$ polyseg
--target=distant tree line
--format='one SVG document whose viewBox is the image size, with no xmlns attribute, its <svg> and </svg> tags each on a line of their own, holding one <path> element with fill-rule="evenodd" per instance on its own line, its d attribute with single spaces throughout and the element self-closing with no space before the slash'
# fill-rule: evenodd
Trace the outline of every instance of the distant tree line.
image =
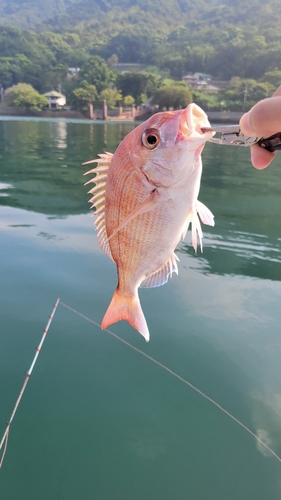
<svg viewBox="0 0 281 500">
<path fill-rule="evenodd" d="M 56 16 L 57 3 L 53 0 L 38 0 L 32 12 L 28 12 L 28 5 L 14 4 L 13 11 L 9 9 L 8 0 L 0 0 L 0 21 L 7 23 L 10 18 L 14 24 L 34 29 L 37 22 L 37 32 L 4 25 L 0 26 L 0 84 L 5 89 L 24 83 L 32 86 L 34 90 L 41 94 L 60 86 L 70 105 L 77 109 L 86 109 L 89 102 L 106 99 L 111 107 L 116 107 L 119 102 L 142 104 L 153 97 L 152 103 L 160 108 L 167 107 L 180 107 L 191 98 L 205 109 L 237 110 L 246 109 L 259 99 L 270 95 L 281 82 L 281 0 L 247 0 L 236 0 L 232 2 L 225 0 L 160 0 L 156 3 L 151 0 L 143 0 L 141 7 L 136 0 L 82 0 L 62 3 L 61 14 Z M 195 72 L 210 73 L 216 80 L 230 80 L 230 85 L 215 93 L 203 90 L 191 90 L 182 84 L 182 78 L 185 74 Z M 117 61 L 124 63 L 138 63 L 143 65 L 144 71 L 120 73 L 116 68 Z M 68 75 L 68 67 L 80 67 L 78 77 L 70 79 Z M 43 23 L 47 11 L 55 16 Z"/>
</svg>

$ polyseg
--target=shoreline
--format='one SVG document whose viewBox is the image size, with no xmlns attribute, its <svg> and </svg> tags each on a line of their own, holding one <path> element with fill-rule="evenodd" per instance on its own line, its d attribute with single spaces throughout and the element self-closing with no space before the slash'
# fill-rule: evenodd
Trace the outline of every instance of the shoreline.
<svg viewBox="0 0 281 500">
<path fill-rule="evenodd" d="M 86 113 L 84 114 L 81 112 L 72 110 L 56 111 L 47 110 L 40 112 L 31 112 L 14 108 L 5 108 L 0 106 L 0 118 L 13 117 L 16 119 L 23 118 L 44 118 L 54 120 L 64 119 L 81 120 L 91 123 L 100 123 L 98 122 L 106 123 L 110 122 L 115 123 L 135 122 L 144 121 L 154 114 L 150 112 L 137 115 L 133 119 L 127 115 L 119 116 L 114 113 L 111 117 L 110 114 L 107 119 L 103 120 L 99 113 L 92 118 L 89 118 Z M 210 122 L 217 123 L 238 123 L 244 112 L 206 111 Z"/>
</svg>

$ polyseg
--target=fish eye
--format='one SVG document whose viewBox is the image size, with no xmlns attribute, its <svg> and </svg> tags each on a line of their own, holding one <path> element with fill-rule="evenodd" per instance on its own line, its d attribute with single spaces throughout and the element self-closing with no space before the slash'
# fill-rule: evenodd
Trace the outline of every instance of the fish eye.
<svg viewBox="0 0 281 500">
<path fill-rule="evenodd" d="M 158 130 L 156 129 L 148 129 L 144 131 L 142 135 L 142 143 L 147 149 L 152 150 L 156 148 L 160 141 L 160 135 Z"/>
</svg>

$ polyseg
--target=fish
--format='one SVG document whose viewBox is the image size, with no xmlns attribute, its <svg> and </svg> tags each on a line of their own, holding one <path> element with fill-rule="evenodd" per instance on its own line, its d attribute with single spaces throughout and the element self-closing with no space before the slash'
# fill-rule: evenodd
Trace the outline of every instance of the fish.
<svg viewBox="0 0 281 500">
<path fill-rule="evenodd" d="M 95 174 L 86 184 L 95 184 L 88 192 L 91 196 L 90 201 L 94 209 L 95 223 L 99 243 L 103 251 L 117 266 L 118 283 L 109 306 L 102 320 L 101 326 L 102 330 L 121 320 L 125 320 L 143 336 L 147 342 L 150 338 L 149 330 L 139 299 L 138 288 L 157 287 L 166 283 L 173 273 L 178 274 L 177 256 L 174 251 L 180 240 L 184 239 L 191 223 L 192 245 L 197 251 L 198 239 L 202 251 L 202 232 L 199 217 L 204 224 L 214 226 L 214 216 L 210 210 L 198 200 L 202 170 L 201 154 L 205 144 L 215 133 L 211 131 L 204 132 L 200 129 L 210 127 L 207 115 L 196 103 L 191 103 L 184 109 L 157 113 L 131 131 L 121 142 L 114 153 L 106 152 L 98 155 L 97 159 L 89 161 L 83 164 L 96 163 L 94 168 L 84 174 Z"/>
</svg>

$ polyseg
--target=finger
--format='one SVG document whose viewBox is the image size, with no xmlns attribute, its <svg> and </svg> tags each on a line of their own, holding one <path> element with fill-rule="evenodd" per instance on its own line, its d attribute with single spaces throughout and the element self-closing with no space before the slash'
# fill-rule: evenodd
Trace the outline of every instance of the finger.
<svg viewBox="0 0 281 500">
<path fill-rule="evenodd" d="M 276 153 L 272 153 L 260 147 L 259 145 L 255 144 L 250 148 L 251 150 L 251 160 L 253 165 L 256 169 L 261 170 L 267 167 L 271 162 L 274 158 Z"/>
<path fill-rule="evenodd" d="M 259 102 L 247 113 L 243 115 L 240 121 L 240 127 L 243 134 L 247 136 L 258 137 L 267 137 L 281 131 L 281 90 L 279 87 L 276 92 L 280 93 L 272 98 L 265 99 Z"/>
<path fill-rule="evenodd" d="M 273 94 L 273 97 L 280 96 L 281 96 L 281 84 Z"/>
</svg>

